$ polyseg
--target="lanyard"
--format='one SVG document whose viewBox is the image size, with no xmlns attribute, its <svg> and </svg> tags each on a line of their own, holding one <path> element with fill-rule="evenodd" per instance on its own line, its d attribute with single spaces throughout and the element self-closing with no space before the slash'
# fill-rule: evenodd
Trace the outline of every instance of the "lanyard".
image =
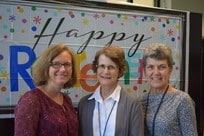
<svg viewBox="0 0 204 136">
<path fill-rule="evenodd" d="M 158 107 L 156 111 L 153 119 L 152 132 L 152 136 L 154 136 L 155 124 L 156 117 L 158 113 L 164 98 L 169 88 L 169 85 L 168 85 L 165 91 L 162 96 L 161 100 Z M 149 100 L 149 96 L 150 92 L 149 92 L 147 97 L 147 101 L 145 113 L 145 125 L 147 126 L 146 122 L 147 108 L 148 110 Z"/>
<path fill-rule="evenodd" d="M 100 133 L 99 131 L 100 135 L 100 136 L 104 136 L 105 134 L 107 125 L 110 117 L 112 113 L 114 107 L 116 103 L 116 102 L 115 100 L 112 106 L 111 110 L 106 121 L 104 130 L 102 134 L 101 133 L 101 123 L 100 110 L 100 109 L 99 105 L 100 107 L 99 103 L 100 104 L 98 101 L 98 111 L 99 125 L 99 129 Z"/>
</svg>

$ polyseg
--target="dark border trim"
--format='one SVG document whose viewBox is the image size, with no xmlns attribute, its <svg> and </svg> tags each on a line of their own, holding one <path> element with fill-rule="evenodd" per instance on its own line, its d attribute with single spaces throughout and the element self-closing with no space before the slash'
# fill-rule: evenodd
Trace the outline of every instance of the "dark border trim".
<svg viewBox="0 0 204 136">
<path fill-rule="evenodd" d="M 202 78 L 203 72 L 203 65 L 202 61 L 203 55 L 202 36 L 202 14 L 196 13 L 190 13 L 190 32 L 189 38 L 190 36 L 189 43 L 189 75 L 188 92 L 194 101 L 196 105 L 196 112 L 197 120 L 198 134 L 199 136 L 203 136 L 204 124 L 203 115 L 204 117 L 202 100 L 203 82 L 203 76 Z"/>
</svg>

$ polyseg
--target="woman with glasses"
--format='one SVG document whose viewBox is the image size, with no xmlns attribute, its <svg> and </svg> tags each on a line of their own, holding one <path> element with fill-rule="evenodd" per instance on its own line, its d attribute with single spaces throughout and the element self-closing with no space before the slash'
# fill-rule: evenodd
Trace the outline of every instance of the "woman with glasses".
<svg viewBox="0 0 204 136">
<path fill-rule="evenodd" d="M 126 71 L 126 66 L 125 55 L 123 49 L 119 47 L 114 45 L 110 45 L 96 52 L 95 58 L 93 62 L 93 71 L 97 74 L 97 79 L 100 84 L 93 94 L 90 94 L 82 98 L 79 103 L 78 109 L 80 129 L 80 136 L 143 136 L 144 129 L 143 124 L 143 117 L 141 104 L 134 98 L 128 95 L 122 87 L 118 82 L 118 79 L 123 76 Z"/>
<path fill-rule="evenodd" d="M 69 96 L 61 92 L 61 90 L 72 87 L 76 80 L 75 66 L 74 59 L 74 55 L 72 51 L 66 46 L 61 44 L 57 44 L 48 47 L 37 59 L 32 66 L 31 71 L 34 83 L 37 86 L 33 90 L 26 92 L 20 99 L 15 109 L 15 136 L 78 136 L 78 121 L 76 113 Z"/>
</svg>

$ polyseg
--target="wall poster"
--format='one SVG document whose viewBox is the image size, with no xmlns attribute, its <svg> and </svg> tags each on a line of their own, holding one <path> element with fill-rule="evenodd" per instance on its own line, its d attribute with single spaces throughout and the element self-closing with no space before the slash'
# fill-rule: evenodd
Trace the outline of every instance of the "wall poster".
<svg viewBox="0 0 204 136">
<path fill-rule="evenodd" d="M 175 64 L 171 78 L 170 83 L 177 88 L 180 88 L 180 82 L 184 80 L 181 72 L 184 59 L 182 54 L 183 42 L 185 36 L 183 32 L 185 28 L 184 23 L 183 15 L 176 15 L 137 10 L 137 8 L 134 10 L 122 10 L 119 8 L 109 8 L 97 7 L 69 4 L 66 5 L 50 3 L 51 4 L 36 2 L 6 2 L 0 2 L 0 111 L 7 106 L 15 106 L 20 97 L 27 91 L 35 87 L 30 73 L 30 68 L 32 64 L 41 52 L 51 44 L 59 43 L 63 43 L 71 47 L 76 54 L 77 70 L 78 81 L 72 89 L 62 90 L 71 97 L 76 106 L 81 97 L 95 90 L 97 86 L 97 82 L 94 74 L 91 68 L 91 64 L 96 51 L 101 48 L 109 45 L 110 44 L 116 44 L 122 47 L 125 51 L 126 55 L 126 59 L 128 66 L 128 70 L 124 76 L 120 78 L 119 82 L 127 92 L 134 96 L 141 95 L 149 88 L 144 75 L 141 58 L 144 47 L 152 43 L 164 43 L 171 47 L 173 51 Z"/>
</svg>

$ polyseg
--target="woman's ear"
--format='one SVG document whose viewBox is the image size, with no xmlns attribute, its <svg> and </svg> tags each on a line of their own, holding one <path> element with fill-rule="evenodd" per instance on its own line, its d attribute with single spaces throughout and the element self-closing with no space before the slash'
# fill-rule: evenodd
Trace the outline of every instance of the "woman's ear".
<svg viewBox="0 0 204 136">
<path fill-rule="evenodd" d="M 173 67 L 170 67 L 170 69 L 169 73 L 171 74 L 173 70 Z"/>
</svg>

